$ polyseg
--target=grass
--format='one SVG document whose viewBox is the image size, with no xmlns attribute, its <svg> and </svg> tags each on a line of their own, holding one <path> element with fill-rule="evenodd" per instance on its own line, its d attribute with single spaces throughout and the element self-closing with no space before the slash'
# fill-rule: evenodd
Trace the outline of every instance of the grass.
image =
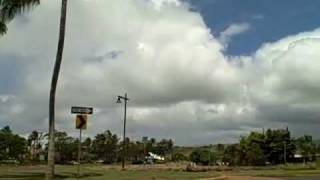
<svg viewBox="0 0 320 180">
<path fill-rule="evenodd" d="M 120 170 L 119 167 L 115 167 L 95 165 L 81 165 L 81 175 L 80 179 L 97 180 L 103 180 L 108 179 L 113 180 L 182 180 L 206 178 L 210 177 L 214 177 L 220 174 L 216 172 L 210 172 L 192 173 L 183 171 L 159 169 L 135 169 L 123 171 Z M 8 179 L 15 180 L 40 180 L 44 179 L 45 166 L 14 166 L 10 165 L 0 166 L 0 180 Z M 69 166 L 65 166 L 58 165 L 56 168 L 56 179 L 76 179 L 76 172 L 77 166 L 67 165 Z"/>
<path fill-rule="evenodd" d="M 320 171 L 319 167 L 315 166 L 314 164 L 306 165 L 294 165 L 290 164 L 286 166 L 284 166 L 284 165 L 264 167 L 259 167 L 243 168 L 239 168 L 233 171 L 232 174 L 242 175 L 247 176 L 251 176 L 272 177 L 287 177 L 308 176 L 320 176 Z"/>
<path fill-rule="evenodd" d="M 182 171 L 184 165 L 170 164 L 163 165 L 141 166 L 128 166 L 128 170 L 124 171 L 121 171 L 119 166 L 88 165 L 81 165 L 81 175 L 80 179 L 91 180 L 103 180 L 107 179 L 114 180 L 190 180 L 195 179 L 215 177 L 225 173 L 232 175 L 249 176 L 276 177 L 285 177 L 308 176 L 320 176 L 320 168 L 313 165 L 300 166 L 298 165 L 278 166 L 258 167 L 241 167 L 235 168 L 231 171 L 218 172 L 216 171 L 195 173 Z M 0 180 L 8 179 L 13 180 L 40 180 L 44 179 L 45 165 L 31 166 L 0 165 Z M 56 180 L 68 180 L 77 179 L 76 175 L 77 165 L 64 165 L 66 166 L 56 165 Z"/>
</svg>

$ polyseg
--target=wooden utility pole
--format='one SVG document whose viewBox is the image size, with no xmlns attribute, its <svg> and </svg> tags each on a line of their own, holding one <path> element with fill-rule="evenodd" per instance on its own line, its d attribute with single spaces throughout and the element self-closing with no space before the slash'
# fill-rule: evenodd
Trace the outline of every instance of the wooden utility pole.
<svg viewBox="0 0 320 180">
<path fill-rule="evenodd" d="M 125 100 L 124 101 L 124 118 L 123 137 L 123 141 L 122 158 L 122 170 L 126 169 L 125 168 L 126 154 L 126 148 L 127 150 L 126 145 L 127 147 L 126 138 L 126 117 L 127 101 L 130 99 L 127 97 L 127 93 L 126 92 L 124 97 L 122 96 L 118 96 L 118 98 L 117 103 L 121 103 L 121 99 Z"/>
</svg>

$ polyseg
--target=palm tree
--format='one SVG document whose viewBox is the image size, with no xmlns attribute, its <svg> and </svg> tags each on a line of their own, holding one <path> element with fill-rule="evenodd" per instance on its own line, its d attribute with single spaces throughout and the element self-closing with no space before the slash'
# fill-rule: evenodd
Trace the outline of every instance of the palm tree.
<svg viewBox="0 0 320 180">
<path fill-rule="evenodd" d="M 30 146 L 31 154 L 31 159 L 34 160 L 35 160 L 35 156 L 37 147 L 37 141 L 39 137 L 39 133 L 36 131 L 32 131 L 32 132 L 29 136 L 27 140 L 28 140 L 28 145 Z"/>
<path fill-rule="evenodd" d="M 32 131 L 32 132 L 28 137 L 27 141 L 30 148 L 31 154 L 31 160 L 39 160 L 39 156 L 41 152 L 42 148 L 42 141 L 44 138 L 44 134 L 35 130 L 36 131 Z"/>
<path fill-rule="evenodd" d="M 2 35 L 6 33 L 7 32 L 7 28 L 6 23 L 7 23 L 13 19 L 18 15 L 19 15 L 33 7 L 40 4 L 40 0 L 0 0 L 0 35 Z"/>
<path fill-rule="evenodd" d="M 55 118 L 55 98 L 56 90 L 62 59 L 64 45 L 65 33 L 65 29 L 67 10 L 67 0 L 62 0 L 61 10 L 60 25 L 59 38 L 58 42 L 58 46 L 52 79 L 50 91 L 49 106 L 49 137 L 48 144 L 49 142 L 48 153 L 48 166 L 46 174 L 46 179 L 53 179 L 54 175 L 54 157 L 55 153 L 54 146 L 54 134 L 55 128 L 54 130 Z M 40 0 L 0 0 L 0 35 L 6 34 L 7 28 L 6 24 L 17 16 L 21 14 L 25 11 L 30 9 L 30 8 L 40 4 Z"/>
<path fill-rule="evenodd" d="M 55 142 L 54 143 L 55 121 L 55 101 L 56 89 L 60 70 L 62 59 L 64 46 L 65 34 L 65 30 L 67 11 L 67 4 L 68 0 L 62 0 L 61 11 L 59 36 L 58 45 L 55 64 L 53 73 L 52 78 L 50 93 L 49 104 L 49 139 L 48 144 L 49 142 L 48 153 L 48 165 L 46 175 L 46 179 L 53 179 L 54 175 L 54 160 L 55 150 L 54 146 Z"/>
</svg>

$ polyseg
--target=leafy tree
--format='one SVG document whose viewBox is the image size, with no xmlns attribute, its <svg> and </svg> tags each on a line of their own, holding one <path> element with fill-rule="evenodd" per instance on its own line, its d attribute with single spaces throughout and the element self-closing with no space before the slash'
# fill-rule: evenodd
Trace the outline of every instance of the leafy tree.
<svg viewBox="0 0 320 180">
<path fill-rule="evenodd" d="M 188 159 L 188 157 L 183 154 L 178 152 L 179 153 L 174 153 L 172 156 L 172 161 L 178 162 L 179 161 L 187 161 Z"/>
<path fill-rule="evenodd" d="M 301 137 L 300 137 L 294 140 L 294 142 L 297 148 L 297 153 L 301 153 L 301 155 L 303 155 L 304 164 L 307 158 L 311 159 L 311 157 L 314 157 L 316 153 L 316 146 L 312 139 L 312 136 L 306 135 Z"/>
<path fill-rule="evenodd" d="M 144 159 L 145 155 L 144 150 L 144 144 L 141 142 L 137 141 L 135 142 L 130 142 L 128 143 L 127 154 L 127 158 L 133 162 L 134 163 L 140 163 L 138 162 L 142 163 Z"/>
<path fill-rule="evenodd" d="M 147 141 L 146 148 L 146 152 L 154 152 L 155 150 L 155 149 L 157 142 L 155 138 L 151 138 L 151 139 Z"/>
<path fill-rule="evenodd" d="M 56 157 L 56 161 L 60 163 L 67 163 L 67 162 L 72 160 L 76 160 L 78 149 L 78 140 L 73 138 L 73 137 L 68 136 L 66 132 L 60 132 L 56 131 L 55 136 Z"/>
<path fill-rule="evenodd" d="M 190 154 L 189 159 L 193 162 L 197 164 L 208 165 L 209 165 L 210 159 L 210 158 L 216 156 L 213 153 L 207 150 L 204 150 L 199 149 L 195 150 Z"/>
<path fill-rule="evenodd" d="M 12 131 L 9 126 L 5 126 L 2 130 L 1 128 L 1 132 L 8 134 L 11 134 L 12 132 Z"/>
<path fill-rule="evenodd" d="M 224 151 L 222 161 L 225 162 L 229 162 L 230 165 L 240 165 L 240 157 L 241 153 L 239 144 L 233 144 L 228 146 L 227 146 Z"/>
<path fill-rule="evenodd" d="M 119 139 L 116 134 L 112 134 L 109 130 L 101 134 L 97 134 L 94 139 L 92 145 L 92 149 L 98 159 L 102 159 L 107 163 L 112 163 L 116 161 L 117 159 L 118 151 L 118 147 Z"/>
<path fill-rule="evenodd" d="M 276 164 L 283 163 L 285 158 L 284 159 L 284 154 L 286 154 L 286 160 L 293 156 L 295 149 L 295 147 L 291 139 L 289 129 L 283 130 L 284 129 L 274 130 L 268 129 L 265 133 L 251 132 L 249 136 L 241 138 L 240 143 L 240 151 L 239 155 L 240 163 L 244 165 L 263 165 L 267 162 L 272 162 L 270 163 Z"/>
<path fill-rule="evenodd" d="M 92 141 L 90 137 L 87 137 L 82 144 L 82 146 L 86 147 L 86 148 L 90 149 L 92 145 Z"/>
<path fill-rule="evenodd" d="M 201 156 L 200 158 L 201 154 L 201 151 L 200 150 L 196 150 L 194 151 L 189 155 L 189 159 L 193 162 L 196 163 L 200 163 L 201 161 Z"/>
<path fill-rule="evenodd" d="M 82 141 L 82 159 L 88 162 L 89 162 L 93 159 L 92 148 L 92 141 L 90 137 L 87 137 L 84 141 L 83 143 Z"/>
<path fill-rule="evenodd" d="M 265 165 L 266 161 L 266 159 L 262 149 L 261 149 L 260 145 L 256 143 L 252 143 L 248 149 L 247 150 L 245 158 L 247 161 L 248 165 Z"/>
<path fill-rule="evenodd" d="M 222 152 L 224 151 L 225 147 L 225 145 L 223 144 L 219 144 L 221 143 L 217 144 L 217 148 L 216 146 L 217 151 Z"/>
<path fill-rule="evenodd" d="M 285 149 L 284 149 L 286 146 L 286 158 L 289 159 L 289 157 L 293 157 L 293 156 L 295 149 L 294 143 L 292 141 L 290 135 L 290 133 L 287 128 L 286 130 L 282 129 L 274 130 L 268 129 L 266 132 L 265 149 L 265 153 L 268 157 L 268 161 L 274 164 L 276 164 L 283 163 L 284 159 L 284 153 Z"/>
<path fill-rule="evenodd" d="M 251 165 L 261 165 L 265 164 L 266 160 L 263 149 L 264 147 L 265 138 L 264 134 L 263 134 L 256 132 L 251 132 L 249 136 L 246 138 L 242 137 L 240 141 L 240 145 L 241 159 L 242 160 L 244 164 Z"/>
<path fill-rule="evenodd" d="M 159 155 L 164 156 L 167 154 L 171 153 L 173 149 L 173 141 L 171 139 L 167 140 L 166 139 L 162 139 L 161 141 L 157 143 L 153 150 L 154 152 L 155 153 Z"/>
<path fill-rule="evenodd" d="M 12 159 L 17 160 L 21 162 L 23 161 L 27 150 L 27 141 L 22 137 L 16 134 L 13 134 L 9 126 L 7 126 L 0 130 L 0 160 L 5 160 Z"/>
</svg>

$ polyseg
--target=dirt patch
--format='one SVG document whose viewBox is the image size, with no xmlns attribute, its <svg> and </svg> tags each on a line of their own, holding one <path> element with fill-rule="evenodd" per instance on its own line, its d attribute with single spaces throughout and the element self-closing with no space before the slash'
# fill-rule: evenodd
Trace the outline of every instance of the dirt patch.
<svg viewBox="0 0 320 180">
<path fill-rule="evenodd" d="M 277 178 L 261 177 L 256 177 L 240 176 L 229 176 L 225 179 L 228 180 L 284 180 L 282 179 Z"/>
</svg>

